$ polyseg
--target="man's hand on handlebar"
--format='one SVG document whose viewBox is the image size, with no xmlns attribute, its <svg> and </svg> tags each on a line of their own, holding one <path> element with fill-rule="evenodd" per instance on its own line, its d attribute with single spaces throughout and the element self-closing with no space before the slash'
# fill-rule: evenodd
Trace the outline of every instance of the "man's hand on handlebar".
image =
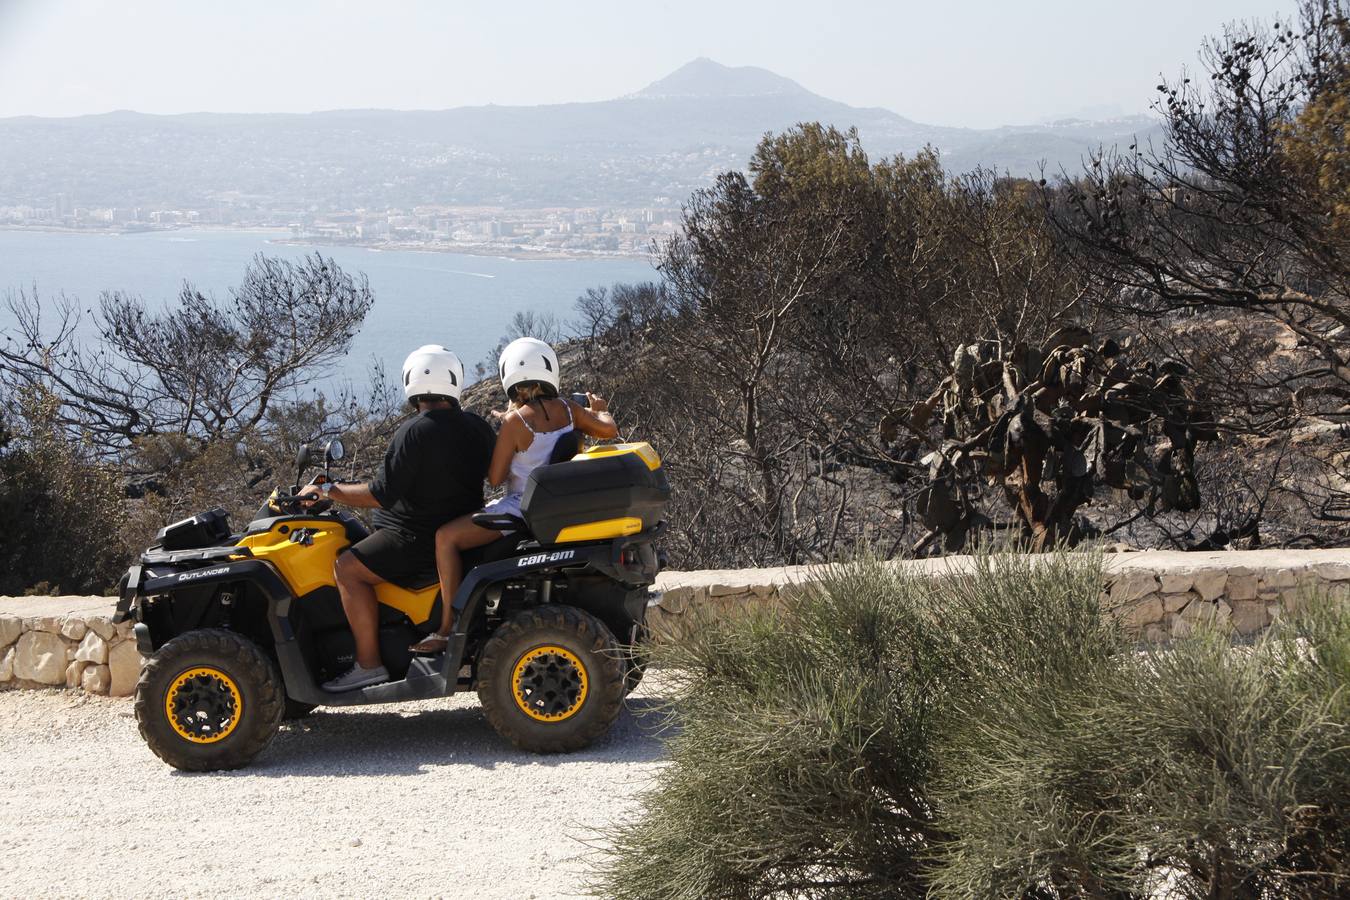
<svg viewBox="0 0 1350 900">
<path fill-rule="evenodd" d="M 310 483 L 303 486 L 295 495 L 296 499 L 308 508 L 327 499 L 323 494 L 320 485 L 327 483 L 323 476 L 317 476 Z"/>
</svg>

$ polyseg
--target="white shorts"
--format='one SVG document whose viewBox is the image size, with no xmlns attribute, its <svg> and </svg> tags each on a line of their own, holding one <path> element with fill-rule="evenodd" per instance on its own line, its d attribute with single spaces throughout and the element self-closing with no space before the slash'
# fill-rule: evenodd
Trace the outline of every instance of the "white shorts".
<svg viewBox="0 0 1350 900">
<path fill-rule="evenodd" d="M 507 515 L 522 516 L 521 510 L 522 494 L 512 493 L 487 503 L 482 512 L 498 515 Z"/>
</svg>

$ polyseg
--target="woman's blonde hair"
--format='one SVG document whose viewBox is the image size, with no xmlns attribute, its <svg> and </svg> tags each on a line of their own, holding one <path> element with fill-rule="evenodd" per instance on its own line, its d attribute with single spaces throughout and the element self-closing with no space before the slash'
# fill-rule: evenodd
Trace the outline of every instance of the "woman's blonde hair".
<svg viewBox="0 0 1350 900">
<path fill-rule="evenodd" d="M 537 381 L 521 382 L 512 387 L 509 393 L 509 398 L 513 408 L 523 407 L 532 402 L 557 398 L 558 394 L 552 385 Z"/>
</svg>

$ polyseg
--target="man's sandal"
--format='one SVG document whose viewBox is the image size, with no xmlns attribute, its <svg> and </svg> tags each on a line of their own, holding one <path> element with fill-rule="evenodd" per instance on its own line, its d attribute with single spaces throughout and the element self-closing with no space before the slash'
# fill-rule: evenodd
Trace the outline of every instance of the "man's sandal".
<svg viewBox="0 0 1350 900">
<path fill-rule="evenodd" d="M 449 636 L 433 633 L 428 635 L 418 642 L 410 646 L 410 652 L 418 654 L 434 654 L 443 652 L 448 648 Z"/>
</svg>

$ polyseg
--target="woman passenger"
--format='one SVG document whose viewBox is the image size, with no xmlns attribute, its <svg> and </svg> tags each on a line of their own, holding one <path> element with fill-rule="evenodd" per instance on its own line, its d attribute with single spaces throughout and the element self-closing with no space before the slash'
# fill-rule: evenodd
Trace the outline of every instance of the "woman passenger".
<svg viewBox="0 0 1350 900">
<path fill-rule="evenodd" d="M 617 436 L 617 427 L 604 398 L 588 393 L 588 407 L 559 397 L 559 366 L 556 354 L 545 342 L 527 337 L 510 342 L 499 358 L 499 373 L 510 404 L 502 420 L 487 478 L 493 487 L 506 483 L 506 495 L 487 504 L 483 511 L 491 514 L 520 516 L 522 496 L 530 473 L 537 467 L 549 463 L 559 440 L 575 440 L 574 430 L 602 441 Z M 414 653 L 438 653 L 446 650 L 452 625 L 453 600 L 463 579 L 462 551 L 492 543 L 506 532 L 483 528 L 473 523 L 471 513 L 440 526 L 435 537 L 436 560 L 441 583 L 442 617 L 439 629 L 410 648 Z"/>
</svg>

